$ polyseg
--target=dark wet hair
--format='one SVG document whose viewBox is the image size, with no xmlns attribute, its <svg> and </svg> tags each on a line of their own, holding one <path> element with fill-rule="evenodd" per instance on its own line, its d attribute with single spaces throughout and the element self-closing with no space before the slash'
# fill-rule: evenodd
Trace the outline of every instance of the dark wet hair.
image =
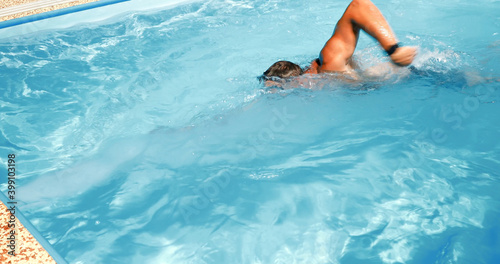
<svg viewBox="0 0 500 264">
<path fill-rule="evenodd" d="M 302 68 L 298 65 L 288 61 L 278 61 L 268 68 L 263 74 L 260 79 L 263 80 L 267 80 L 280 78 L 282 79 L 301 75 L 303 72 Z"/>
</svg>

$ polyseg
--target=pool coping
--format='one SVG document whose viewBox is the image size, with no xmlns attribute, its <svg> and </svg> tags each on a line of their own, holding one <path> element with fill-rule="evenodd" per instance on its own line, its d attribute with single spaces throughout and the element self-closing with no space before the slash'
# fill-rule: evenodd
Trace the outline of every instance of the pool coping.
<svg viewBox="0 0 500 264">
<path fill-rule="evenodd" d="M 75 3 L 75 0 L 36 0 L 36 1 L 20 4 L 16 4 L 2 8 L 0 10 L 0 17 L 11 16 L 21 13 L 25 12 L 34 11 L 32 10 L 47 8 L 52 7 L 57 5 Z M 89 0 L 92 1 L 100 1 L 98 0 Z M 11 19 L 7 19 L 5 20 L 9 20 Z"/>
<path fill-rule="evenodd" d="M 32 15 L 27 16 L 13 19 L 0 22 L 0 29 L 7 28 L 19 25 L 37 21 L 72 13 L 100 7 L 108 5 L 116 4 L 117 3 L 130 1 L 132 0 L 99 0 L 99 1 L 87 3 L 69 7 Z M 54 3 L 50 5 L 53 6 L 61 3 Z M 31 10 L 41 8 L 37 7 Z M 28 10 L 22 10 L 25 11 L 30 11 Z M 67 0 L 63 2 L 67 2 Z"/>
<path fill-rule="evenodd" d="M 67 262 L 52 246 L 41 234 L 27 218 L 21 213 L 20 209 L 16 208 L 15 212 L 15 216 L 18 222 L 24 227 L 52 258 L 57 264 L 67 264 Z M 8 199 L 3 192 L 0 192 L 0 201 L 6 206 L 11 204 Z"/>
</svg>

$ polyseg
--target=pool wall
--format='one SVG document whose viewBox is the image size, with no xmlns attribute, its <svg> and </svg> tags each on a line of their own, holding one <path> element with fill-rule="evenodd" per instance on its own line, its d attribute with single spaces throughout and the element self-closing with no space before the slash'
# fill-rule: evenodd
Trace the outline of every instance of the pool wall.
<svg viewBox="0 0 500 264">
<path fill-rule="evenodd" d="M 0 15 L 3 18 L 7 17 L 3 23 L 0 23 L 0 28 L 8 27 L 31 22 L 50 18 L 80 11 L 99 7 L 129 0 L 101 0 L 84 3 L 80 3 L 69 0 L 51 1 L 42 1 L 44 0 L 30 3 L 12 6 L 6 8 L 0 9 Z"/>
<path fill-rule="evenodd" d="M 171 8 L 183 4 L 194 2 L 198 2 L 201 0 L 171 0 L 167 1 L 155 0 L 103 0 L 94 2 L 34 15 L 6 21 L 0 22 L 0 39 L 3 39 L 28 34 L 40 31 L 67 28 L 83 23 L 94 23 L 108 19 L 134 11 L 144 11 L 162 8 Z"/>
</svg>

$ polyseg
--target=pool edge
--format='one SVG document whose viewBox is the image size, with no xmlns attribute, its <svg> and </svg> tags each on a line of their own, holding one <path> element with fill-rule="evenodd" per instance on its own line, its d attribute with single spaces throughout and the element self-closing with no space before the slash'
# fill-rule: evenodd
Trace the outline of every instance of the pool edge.
<svg viewBox="0 0 500 264">
<path fill-rule="evenodd" d="M 99 0 L 99 1 L 82 4 L 55 10 L 27 16 L 13 19 L 0 22 L 0 29 L 2 29 L 24 24 L 64 15 L 100 7 L 119 3 L 123 2 L 132 1 L 130 0 Z"/>
<path fill-rule="evenodd" d="M 67 262 L 52 246 L 40 233 L 31 223 L 21 212 L 18 208 L 15 208 L 15 214 L 16 222 L 21 224 L 28 233 L 28 237 L 30 234 L 38 243 L 57 264 L 67 264 Z M 9 200 L 2 191 L 0 194 L 0 209 L 4 206 L 8 209 L 10 205 Z M 17 233 L 16 238 L 22 233 L 17 231 L 20 229 L 17 224 L 15 229 Z M 4 214 L 9 214 L 2 210 L 0 213 L 3 219 Z M 7 238 L 4 238 L 3 241 L 8 241 Z M 1 226 L 6 223 L 0 223 Z M 17 242 L 16 245 L 20 245 Z M 12 216 L 9 218 L 12 219 Z"/>
</svg>

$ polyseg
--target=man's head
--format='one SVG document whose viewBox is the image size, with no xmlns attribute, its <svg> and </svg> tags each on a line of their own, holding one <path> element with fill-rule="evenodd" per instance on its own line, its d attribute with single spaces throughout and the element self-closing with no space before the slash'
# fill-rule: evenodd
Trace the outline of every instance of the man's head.
<svg viewBox="0 0 500 264">
<path fill-rule="evenodd" d="M 268 69 L 263 73 L 263 78 L 267 79 L 278 78 L 287 78 L 297 76 L 298 76 L 304 73 L 300 66 L 291 62 L 287 61 L 279 61 L 275 63 Z"/>
</svg>

